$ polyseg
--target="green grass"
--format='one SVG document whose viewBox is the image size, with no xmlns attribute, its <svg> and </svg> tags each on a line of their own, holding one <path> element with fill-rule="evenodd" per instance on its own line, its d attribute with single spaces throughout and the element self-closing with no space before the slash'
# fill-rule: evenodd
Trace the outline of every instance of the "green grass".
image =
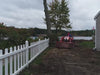
<svg viewBox="0 0 100 75">
<path fill-rule="evenodd" d="M 94 48 L 95 45 L 93 41 L 83 41 L 79 43 L 79 46 L 85 48 Z"/>
</svg>

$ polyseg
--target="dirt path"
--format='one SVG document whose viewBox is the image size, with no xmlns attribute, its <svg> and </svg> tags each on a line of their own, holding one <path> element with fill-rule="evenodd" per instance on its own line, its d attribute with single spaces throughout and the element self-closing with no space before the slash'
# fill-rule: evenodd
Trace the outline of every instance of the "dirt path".
<svg viewBox="0 0 100 75">
<path fill-rule="evenodd" d="M 93 52 L 92 49 L 77 47 L 73 48 L 75 49 L 60 49 L 54 48 L 48 51 L 48 53 L 42 57 L 42 60 L 40 64 L 36 65 L 37 64 L 33 65 L 29 65 L 32 66 L 28 69 L 30 69 L 32 73 L 31 75 L 100 75 L 100 52 Z"/>
</svg>

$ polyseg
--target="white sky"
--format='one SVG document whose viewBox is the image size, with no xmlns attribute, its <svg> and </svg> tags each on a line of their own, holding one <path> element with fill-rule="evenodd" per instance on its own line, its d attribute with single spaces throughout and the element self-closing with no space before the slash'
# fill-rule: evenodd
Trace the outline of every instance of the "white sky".
<svg viewBox="0 0 100 75">
<path fill-rule="evenodd" d="M 46 25 L 44 23 L 44 19 L 43 21 L 44 16 L 43 1 L 44 0 L 0 0 L 0 22 L 4 22 L 7 26 L 14 26 L 19 28 L 23 27 L 22 28 L 38 27 L 39 28 L 46 28 Z M 81 30 L 92 29 L 95 24 L 94 17 L 100 9 L 100 0 L 69 0 L 70 17 L 70 20 L 72 24 L 73 30 Z M 48 0 L 48 4 L 51 1 L 53 0 Z"/>
<path fill-rule="evenodd" d="M 100 9 L 100 0 L 69 0 L 70 15 L 70 19 L 72 24 L 73 29 L 75 30 L 79 30 L 92 29 L 94 25 L 95 28 L 95 23 L 94 18 L 98 11 L 99 13 Z"/>
</svg>

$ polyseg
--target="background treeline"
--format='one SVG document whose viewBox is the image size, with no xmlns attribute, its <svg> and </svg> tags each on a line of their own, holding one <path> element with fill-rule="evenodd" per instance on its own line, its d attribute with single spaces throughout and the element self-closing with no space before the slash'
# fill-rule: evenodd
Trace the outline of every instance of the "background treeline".
<svg viewBox="0 0 100 75">
<path fill-rule="evenodd" d="M 30 37 L 33 36 L 37 36 L 37 34 L 47 34 L 47 30 L 45 29 L 34 28 L 30 28 L 26 29 L 27 28 L 22 28 L 8 27 L 3 24 L 5 23 L 0 23 L 0 49 L 3 49 L 7 47 L 18 45 L 23 44 L 26 40 L 33 41 Z M 93 32 L 92 30 L 85 30 L 83 31 L 70 31 L 70 33 L 74 36 L 92 36 Z M 58 30 L 58 35 L 61 36 L 63 36 L 67 34 L 69 32 L 67 32 L 63 30 L 59 31 Z M 54 30 L 51 31 L 54 33 L 56 33 L 56 31 Z"/>
<path fill-rule="evenodd" d="M 78 31 L 71 31 L 70 33 L 74 36 L 92 36 L 94 34 L 93 31 L 94 30 L 82 30 Z"/>
<path fill-rule="evenodd" d="M 92 36 L 94 34 L 93 31 L 94 30 L 86 30 L 74 31 L 69 31 L 71 32 L 63 30 L 59 30 L 57 31 L 58 33 L 57 34 L 60 36 L 64 36 L 69 32 L 70 33 L 74 36 Z M 47 30 L 45 29 L 33 28 L 32 29 L 34 33 L 33 32 L 34 35 L 39 34 L 47 34 Z M 56 31 L 57 30 L 52 30 L 52 33 L 56 34 Z M 29 28 L 29 30 L 30 30 L 30 29 Z"/>
<path fill-rule="evenodd" d="M 26 39 L 27 41 L 28 37 L 30 37 L 32 35 L 34 34 L 30 31 L 31 29 L 30 30 L 28 29 L 21 28 L 21 29 L 13 27 L 8 27 L 6 26 L 2 23 L 0 23 L 0 48 L 3 49 L 3 48 L 12 46 L 21 44 L 25 42 Z"/>
</svg>

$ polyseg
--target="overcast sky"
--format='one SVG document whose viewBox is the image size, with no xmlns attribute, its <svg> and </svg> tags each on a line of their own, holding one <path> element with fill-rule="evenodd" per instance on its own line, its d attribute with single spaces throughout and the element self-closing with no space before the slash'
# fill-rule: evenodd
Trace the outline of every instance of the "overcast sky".
<svg viewBox="0 0 100 75">
<path fill-rule="evenodd" d="M 43 21 L 44 16 L 43 1 L 44 0 L 0 0 L 0 22 L 4 22 L 7 26 L 14 26 L 20 28 L 29 28 L 31 27 L 46 28 L 46 25 L 44 23 L 44 19 Z M 100 0 L 69 0 L 70 17 L 70 20 L 72 24 L 73 30 L 81 30 L 92 29 L 95 24 L 94 17 L 100 9 Z M 51 1 L 53 0 L 47 0 L 48 2 L 49 3 Z"/>
</svg>

